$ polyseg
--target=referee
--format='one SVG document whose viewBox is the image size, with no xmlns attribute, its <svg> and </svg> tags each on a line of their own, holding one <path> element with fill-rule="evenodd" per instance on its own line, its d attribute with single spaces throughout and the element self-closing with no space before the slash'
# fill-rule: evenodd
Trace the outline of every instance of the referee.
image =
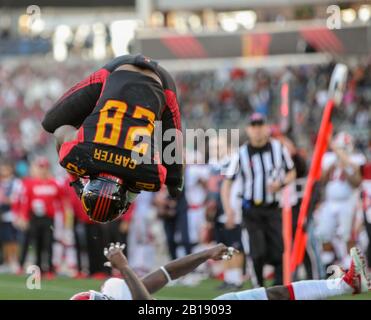
<svg viewBox="0 0 371 320">
<path fill-rule="evenodd" d="M 275 285 L 282 284 L 282 260 L 283 248 L 281 211 L 279 207 L 279 191 L 285 186 L 295 180 L 296 174 L 293 162 L 288 151 L 278 140 L 270 139 L 270 131 L 264 116 L 258 113 L 254 113 L 249 118 L 246 130 L 248 141 L 239 148 L 239 152 L 232 157 L 230 164 L 225 173 L 225 179 L 222 186 L 221 194 L 226 217 L 226 228 L 234 228 L 236 215 L 230 200 L 232 182 L 239 176 L 242 178 L 242 188 L 241 193 L 243 198 L 242 205 L 244 223 L 249 235 L 250 253 L 259 285 L 263 287 L 263 268 L 266 263 L 275 266 Z"/>
</svg>

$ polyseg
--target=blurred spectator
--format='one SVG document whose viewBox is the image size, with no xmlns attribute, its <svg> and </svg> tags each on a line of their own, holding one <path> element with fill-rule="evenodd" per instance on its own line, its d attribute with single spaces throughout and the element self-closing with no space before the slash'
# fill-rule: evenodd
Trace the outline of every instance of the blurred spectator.
<svg viewBox="0 0 371 320">
<path fill-rule="evenodd" d="M 176 241 L 178 245 L 178 255 L 180 256 L 194 252 L 194 247 L 203 242 L 204 240 L 202 236 L 206 222 L 205 215 L 206 211 L 207 189 L 207 181 L 209 177 L 209 169 L 207 164 L 197 164 L 199 159 L 197 153 L 188 152 L 188 164 L 185 168 L 184 179 L 184 203 L 181 209 L 182 212 L 178 215 L 182 222 L 178 222 L 176 236 Z"/>
<path fill-rule="evenodd" d="M 19 192 L 20 182 L 14 175 L 14 170 L 12 162 L 10 160 L 2 159 L 0 161 L 0 242 L 2 245 L 3 261 L 3 265 L 0 266 L 0 272 L 10 272 L 15 273 L 18 268 L 18 231 L 13 224 L 15 221 L 15 214 L 13 210 L 14 195 Z"/>
<path fill-rule="evenodd" d="M 359 187 L 362 182 L 361 167 L 365 164 L 366 160 L 362 154 L 355 152 L 354 148 L 354 144 L 352 136 L 345 132 L 340 132 L 334 138 L 329 146 L 330 150 L 324 154 L 322 161 L 322 181 L 325 189 L 324 196 L 324 200 L 319 210 L 317 231 L 320 239 L 323 245 L 322 262 L 326 266 L 333 264 L 336 260 L 340 260 L 341 265 L 344 267 L 351 261 L 347 251 L 356 244 L 356 239 L 353 231 L 354 225 L 354 220 L 359 200 Z"/>
<path fill-rule="evenodd" d="M 364 177 L 363 186 L 362 198 L 363 202 L 362 208 L 364 215 L 364 221 L 366 230 L 368 237 L 367 255 L 368 265 L 371 272 L 371 163 L 368 163 L 364 166 L 363 171 L 363 179 Z"/>
<path fill-rule="evenodd" d="M 222 201 L 220 193 L 223 179 L 223 171 L 229 166 L 229 159 L 224 159 L 217 165 L 213 166 L 208 185 L 209 194 L 208 197 L 208 211 L 207 209 L 208 220 L 213 222 L 215 241 L 218 243 L 223 243 L 228 246 L 231 246 L 240 251 L 234 255 L 231 260 L 225 261 L 223 262 L 224 268 L 224 282 L 217 288 L 221 290 L 236 290 L 241 289 L 243 282 L 243 272 L 245 260 L 245 249 L 242 243 L 242 199 L 241 195 L 242 187 L 242 179 L 236 179 L 232 185 L 231 194 L 231 204 L 236 213 L 235 227 L 231 228 L 226 228 L 225 224 L 226 218 L 222 204 Z"/>
<path fill-rule="evenodd" d="M 23 269 L 31 241 L 35 244 L 36 263 L 40 268 L 42 272 L 46 272 L 48 277 L 52 277 L 54 272 L 53 261 L 52 263 L 53 253 L 53 241 L 54 219 L 57 211 L 63 212 L 64 196 L 64 191 L 57 182 L 51 175 L 49 161 L 43 157 L 38 157 L 32 164 L 32 169 L 31 176 L 23 180 L 23 189 L 21 202 L 18 213 L 19 217 L 19 226 L 26 231 L 21 255 L 20 264 Z M 43 260 L 44 252 L 46 255 L 46 261 Z"/>
<path fill-rule="evenodd" d="M 177 201 L 173 199 L 170 199 L 169 195 L 166 188 L 162 188 L 160 191 L 155 194 L 154 201 L 154 205 L 156 206 L 158 218 L 163 221 L 163 225 L 165 233 L 169 257 L 174 261 L 177 257 L 176 251 L 177 245 L 175 239 L 176 228 L 177 214 Z"/>
<path fill-rule="evenodd" d="M 156 262 L 156 242 L 153 230 L 153 226 L 156 218 L 156 213 L 152 203 L 153 197 L 153 193 L 147 192 L 142 192 L 135 201 L 135 205 L 133 209 L 133 212 L 129 227 L 128 248 L 128 257 L 131 262 L 131 267 L 140 275 L 144 275 L 151 271 Z"/>
</svg>

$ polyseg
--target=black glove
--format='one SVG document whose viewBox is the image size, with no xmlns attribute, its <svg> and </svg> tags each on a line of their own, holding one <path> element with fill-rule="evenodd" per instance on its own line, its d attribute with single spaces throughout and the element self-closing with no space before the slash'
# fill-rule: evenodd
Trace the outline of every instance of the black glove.
<svg viewBox="0 0 371 320">
<path fill-rule="evenodd" d="M 74 190 L 80 199 L 81 199 L 82 193 L 83 193 L 84 185 L 80 179 L 77 179 L 77 180 L 70 182 L 70 186 L 73 187 Z"/>
</svg>

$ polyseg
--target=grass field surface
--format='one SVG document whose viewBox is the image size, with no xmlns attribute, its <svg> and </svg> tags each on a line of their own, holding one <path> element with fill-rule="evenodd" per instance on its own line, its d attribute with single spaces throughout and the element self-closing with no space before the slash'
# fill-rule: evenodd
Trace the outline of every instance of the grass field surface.
<svg viewBox="0 0 371 320">
<path fill-rule="evenodd" d="M 41 280 L 41 289 L 37 289 L 31 290 L 26 287 L 27 279 L 26 275 L 19 276 L 13 275 L 0 275 L 0 300 L 67 300 L 77 292 L 86 291 L 90 289 L 99 291 L 101 285 L 104 281 L 89 279 L 73 279 L 65 277 L 59 277 L 52 280 Z M 203 299 L 205 300 L 212 299 L 225 292 L 217 291 L 216 288 L 221 282 L 212 279 L 201 282 L 198 286 L 192 287 L 178 286 L 166 287 L 153 296 L 158 299 L 167 300 L 180 300 L 185 299 L 194 300 Z M 371 300 L 371 292 L 367 294 L 357 295 L 348 295 L 337 297 L 335 299 L 352 299 Z M 247 283 L 244 289 L 249 289 L 249 284 Z"/>
</svg>

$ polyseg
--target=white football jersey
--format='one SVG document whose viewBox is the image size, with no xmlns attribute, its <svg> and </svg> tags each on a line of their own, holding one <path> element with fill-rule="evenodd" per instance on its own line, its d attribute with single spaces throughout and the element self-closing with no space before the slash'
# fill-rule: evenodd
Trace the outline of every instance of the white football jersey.
<svg viewBox="0 0 371 320">
<path fill-rule="evenodd" d="M 207 190 L 200 183 L 200 181 L 208 181 L 210 174 L 210 169 L 208 165 L 198 164 L 192 164 L 186 166 L 185 173 L 185 192 L 187 203 L 191 206 L 200 206 L 204 204 L 207 196 Z"/>
<path fill-rule="evenodd" d="M 328 182 L 325 189 L 326 199 L 333 200 L 340 199 L 344 199 L 348 198 L 352 196 L 355 189 L 351 185 L 346 179 L 344 170 L 338 166 L 338 158 L 334 152 L 328 152 L 324 154 L 322 161 L 322 170 L 327 170 L 333 165 L 335 165 L 335 169 L 331 174 Z M 366 163 L 366 159 L 364 155 L 359 153 L 357 154 L 355 153 L 349 156 L 353 163 L 360 166 Z"/>
</svg>

